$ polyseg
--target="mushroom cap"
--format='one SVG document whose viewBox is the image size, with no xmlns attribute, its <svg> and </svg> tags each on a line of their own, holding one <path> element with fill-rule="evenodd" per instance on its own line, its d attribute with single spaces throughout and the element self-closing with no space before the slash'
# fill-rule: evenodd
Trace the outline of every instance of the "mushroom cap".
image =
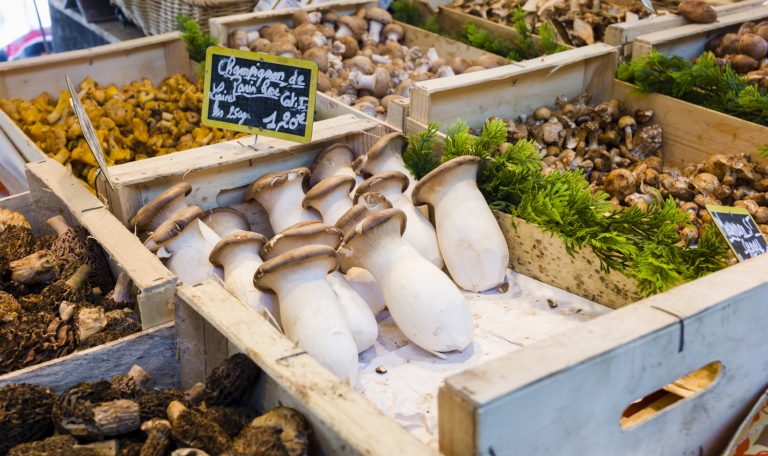
<svg viewBox="0 0 768 456">
<path fill-rule="evenodd" d="M 347 27 L 352 33 L 354 36 L 359 37 L 367 28 L 367 23 L 364 19 L 354 16 L 342 16 L 338 21 L 339 26 L 343 25 Z"/>
<path fill-rule="evenodd" d="M 148 238 L 154 245 L 159 246 L 173 238 L 192 222 L 199 218 L 203 214 L 203 210 L 197 206 L 189 206 L 174 214 L 174 215 L 162 223 L 152 235 Z"/>
<path fill-rule="evenodd" d="M 399 230 L 401 235 L 404 233 L 406 225 L 406 215 L 402 210 L 394 209 L 386 209 L 374 213 L 366 217 L 351 230 L 345 234 L 344 244 L 349 244 L 359 237 L 383 228 L 391 223 L 395 223 L 399 224 Z"/>
<path fill-rule="evenodd" d="M 344 45 L 345 50 L 341 57 L 348 59 L 354 58 L 358 54 L 359 50 L 359 45 L 356 39 L 350 36 L 343 36 L 335 40 Z"/>
<path fill-rule="evenodd" d="M 278 55 L 286 53 L 291 53 L 295 56 L 299 56 L 300 54 L 297 48 L 291 43 L 287 41 L 277 41 L 273 42 L 268 51 L 273 54 Z"/>
<path fill-rule="evenodd" d="M 217 207 L 204 212 L 200 219 L 221 236 L 217 229 L 218 224 L 223 222 L 233 226 L 237 224 L 237 229 L 244 231 L 251 231 L 250 223 L 245 215 L 241 212 L 235 209 L 228 207 Z"/>
<path fill-rule="evenodd" d="M 485 67 L 486 69 L 493 68 L 505 65 L 508 63 L 505 59 L 497 55 L 493 54 L 487 54 L 489 55 L 484 55 L 476 59 L 476 63 L 477 65 Z"/>
<path fill-rule="evenodd" d="M 217 266 L 223 266 L 221 256 L 231 248 L 254 248 L 260 254 L 263 247 L 268 241 L 266 237 L 258 233 L 247 231 L 237 231 L 222 238 L 211 251 L 209 257 L 209 262 Z"/>
<path fill-rule="evenodd" d="M 191 183 L 181 182 L 170 187 L 161 193 L 151 201 L 141 208 L 131 220 L 130 224 L 138 229 L 143 229 L 149 224 L 156 213 L 160 211 L 173 200 L 181 195 L 188 196 L 192 189 Z"/>
<path fill-rule="evenodd" d="M 309 169 L 305 167 L 300 167 L 283 171 L 269 173 L 264 175 L 252 183 L 245 192 L 244 197 L 244 201 L 248 201 L 257 199 L 257 195 L 262 191 L 278 187 L 289 181 L 292 176 L 296 176 L 303 181 L 311 174 Z"/>
<path fill-rule="evenodd" d="M 372 7 L 367 9 L 365 15 L 365 19 L 378 22 L 385 25 L 392 22 L 392 18 L 391 14 L 382 8 L 378 7 Z"/>
<path fill-rule="evenodd" d="M 344 143 L 338 142 L 330 145 L 323 149 L 317 156 L 311 166 L 311 175 L 309 180 L 310 186 L 316 185 L 320 180 L 323 175 L 323 169 L 330 165 L 334 165 L 334 169 L 340 167 L 351 166 L 355 156 L 354 152 L 351 147 Z M 317 173 L 317 178 L 315 177 Z"/>
<path fill-rule="evenodd" d="M 393 206 L 383 195 L 377 192 L 369 192 L 356 197 L 357 203 L 344 213 L 334 225 L 340 229 L 344 235 L 370 214 L 386 209 L 391 209 Z"/>
<path fill-rule="evenodd" d="M 253 282 L 255 287 L 263 291 L 273 291 L 272 279 L 274 274 L 283 271 L 288 268 L 299 267 L 302 269 L 312 266 L 325 268 L 324 269 L 327 274 L 338 269 L 338 259 L 336 251 L 332 248 L 325 245 L 307 245 L 289 251 L 264 262 L 257 270 L 254 276 Z"/>
<path fill-rule="evenodd" d="M 486 67 L 479 65 L 474 65 L 467 68 L 463 71 L 463 74 L 476 72 L 480 71 L 483 71 L 487 69 Z"/>
<path fill-rule="evenodd" d="M 329 10 L 324 12 L 323 11 L 322 21 L 325 22 L 329 22 L 334 23 L 338 22 L 339 18 L 338 14 L 334 11 L 333 10 Z"/>
<path fill-rule="evenodd" d="M 636 121 L 633 116 L 625 115 L 618 120 L 618 127 L 623 129 L 624 128 L 628 126 L 636 126 Z"/>
<path fill-rule="evenodd" d="M 357 203 L 359 198 L 364 194 L 369 193 L 376 192 L 376 189 L 380 187 L 380 185 L 387 183 L 400 183 L 400 191 L 403 192 L 408 188 L 410 182 L 408 177 L 400 171 L 388 171 L 386 172 L 379 173 L 367 179 L 356 188 L 354 198 L 354 202 Z"/>
<path fill-rule="evenodd" d="M 353 69 L 354 68 L 367 75 L 373 74 L 377 67 L 373 63 L 367 56 L 363 55 L 357 55 L 348 59 L 343 62 L 345 68 Z"/>
<path fill-rule="evenodd" d="M 388 36 L 392 34 L 398 35 L 401 40 L 404 35 L 404 29 L 400 24 L 392 22 L 393 23 L 386 24 L 382 31 L 383 36 Z"/>
<path fill-rule="evenodd" d="M 421 178 L 413 188 L 412 197 L 413 204 L 425 204 L 429 202 L 431 193 L 444 185 L 447 178 L 461 168 L 468 167 L 474 168 L 475 176 L 481 162 L 481 158 L 476 156 L 465 155 L 450 160 L 442 164 Z"/>
<path fill-rule="evenodd" d="M 368 95 L 366 96 L 361 96 L 358 100 L 359 103 L 369 103 L 376 107 L 380 107 L 381 103 L 379 99 L 373 96 Z"/>
<path fill-rule="evenodd" d="M 344 189 L 345 194 L 349 194 L 354 187 L 356 182 L 354 177 L 346 175 L 333 175 L 322 180 L 310 189 L 306 194 L 302 202 L 302 207 L 305 208 L 311 207 L 314 202 L 325 197 L 339 189 Z"/>
<path fill-rule="evenodd" d="M 304 52 L 303 59 L 308 60 L 314 61 L 316 64 L 320 73 L 325 73 L 328 68 L 328 50 L 323 47 L 315 47 L 311 48 Z"/>
<path fill-rule="evenodd" d="M 377 158 L 381 156 L 394 141 L 399 140 L 402 146 L 405 137 L 401 133 L 397 132 L 393 132 L 386 135 L 382 137 L 367 150 L 366 156 L 368 160 Z"/>
<path fill-rule="evenodd" d="M 276 235 L 265 244 L 262 250 L 262 257 L 266 260 L 274 258 L 282 254 L 306 245 L 324 245 L 336 249 L 340 245 L 342 238 L 342 232 L 336 227 L 327 225 L 321 222 L 305 221 L 296 224 Z"/>
<path fill-rule="evenodd" d="M 318 71 L 317 80 L 317 90 L 320 92 L 326 92 L 331 90 L 332 86 L 330 80 L 326 74 Z"/>
<path fill-rule="evenodd" d="M 292 21 L 294 28 L 295 28 L 302 24 L 309 23 L 310 21 L 308 13 L 304 10 L 298 9 L 292 13 Z"/>
</svg>

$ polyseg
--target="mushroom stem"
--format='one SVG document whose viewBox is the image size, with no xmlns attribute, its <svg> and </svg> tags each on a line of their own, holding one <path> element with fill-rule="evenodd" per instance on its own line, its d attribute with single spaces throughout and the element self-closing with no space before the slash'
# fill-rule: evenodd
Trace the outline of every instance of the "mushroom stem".
<svg viewBox="0 0 768 456">
<path fill-rule="evenodd" d="M 116 303 L 121 304 L 129 304 L 132 302 L 131 287 L 131 278 L 126 272 L 120 272 L 116 281 L 115 287 L 110 294 L 111 299 Z"/>
<path fill-rule="evenodd" d="M 71 227 L 63 216 L 57 215 L 47 220 L 46 223 L 55 231 L 58 236 L 60 236 L 67 232 Z"/>
<path fill-rule="evenodd" d="M 381 35 L 381 31 L 385 25 L 377 21 L 369 21 L 369 28 L 368 32 L 371 40 L 376 43 L 380 42 Z"/>
<path fill-rule="evenodd" d="M 162 245 L 171 252 L 171 256 L 166 261 L 166 266 L 184 282 L 193 285 L 209 279 L 221 278 L 216 269 L 208 260 L 209 254 L 219 239 L 217 235 L 204 224 L 196 218 L 172 238 Z"/>
<path fill-rule="evenodd" d="M 422 178 L 415 188 L 413 194 L 415 203 L 426 203 L 432 205 L 434 209 L 438 242 L 449 273 L 455 282 L 464 289 L 476 292 L 484 291 L 495 287 L 504 282 L 509 261 L 509 252 L 506 242 L 497 222 L 476 184 L 476 177 L 480 162 L 479 157 L 465 156 L 448 161 Z"/>
<path fill-rule="evenodd" d="M 88 264 L 82 264 L 65 282 L 71 289 L 76 290 L 80 289 L 87 279 L 91 268 Z"/>
<path fill-rule="evenodd" d="M 58 263 L 49 250 L 41 250 L 18 260 L 14 261 L 9 264 L 9 268 L 11 272 L 11 279 L 19 283 L 26 284 L 49 283 L 55 281 L 59 274 Z"/>
<path fill-rule="evenodd" d="M 333 271 L 326 277 L 339 301 L 339 309 L 344 318 L 355 342 L 357 348 L 357 352 L 361 353 L 371 347 L 375 341 L 378 335 L 378 327 L 375 316 L 367 302 L 347 280 L 346 276 L 338 271 Z"/>
</svg>

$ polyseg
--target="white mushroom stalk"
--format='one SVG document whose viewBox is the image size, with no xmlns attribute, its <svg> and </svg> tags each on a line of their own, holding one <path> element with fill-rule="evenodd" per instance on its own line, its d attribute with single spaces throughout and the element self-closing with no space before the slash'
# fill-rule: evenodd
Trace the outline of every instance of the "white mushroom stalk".
<svg viewBox="0 0 768 456">
<path fill-rule="evenodd" d="M 508 247 L 498 224 L 476 184 L 476 178 L 481 159 L 473 156 L 462 156 L 446 162 L 422 178 L 414 188 L 413 199 L 416 204 L 429 204 L 433 207 L 438 241 L 443 258 L 454 281 L 463 289 L 480 293 L 504 283 L 509 257 Z"/>
<path fill-rule="evenodd" d="M 354 178 L 358 184 L 363 181 L 362 177 L 356 174 L 353 168 L 353 162 L 355 158 L 354 152 L 346 143 L 333 143 L 321 151 L 317 156 L 311 166 L 310 186 L 314 187 L 319 182 L 331 176 L 349 176 Z"/>
<path fill-rule="evenodd" d="M 355 179 L 349 176 L 331 176 L 321 181 L 308 191 L 302 203 L 303 208 L 312 208 L 318 211 L 321 215 L 323 222 L 329 225 L 334 225 L 339 218 L 348 210 L 352 207 L 353 202 L 349 195 L 351 191 L 355 188 Z"/>
<path fill-rule="evenodd" d="M 220 239 L 214 232 L 198 219 L 204 213 L 198 206 L 190 206 L 181 210 L 158 227 L 144 245 L 154 252 L 158 251 L 161 247 L 171 256 L 165 260 L 166 266 L 183 282 L 192 285 L 200 283 L 208 279 L 217 279 L 222 277 L 215 267 L 208 260 L 209 254 Z"/>
<path fill-rule="evenodd" d="M 356 160 L 355 167 L 358 173 L 362 174 L 373 175 L 389 171 L 398 171 L 406 175 L 409 179 L 409 185 L 405 192 L 406 196 L 410 199 L 415 178 L 405 166 L 402 156 L 402 149 L 405 143 L 403 135 L 397 132 L 393 132 L 382 137 L 362 156 Z"/>
<path fill-rule="evenodd" d="M 267 261 L 259 267 L 253 279 L 255 286 L 263 290 L 271 290 L 277 294 L 280 310 L 280 318 L 285 334 L 292 340 L 298 343 L 300 347 L 340 378 L 354 384 L 357 378 L 358 358 L 355 342 L 339 309 L 338 298 L 326 277 L 329 272 L 336 270 L 338 265 L 336 253 L 332 248 L 320 245 L 310 245 L 288 252 Z"/>
<path fill-rule="evenodd" d="M 290 226 L 302 221 L 319 221 L 320 217 L 314 212 L 303 208 L 301 204 L 304 197 L 303 183 L 310 173 L 309 169 L 302 167 L 280 172 L 269 173 L 256 180 L 246 191 L 244 197 L 245 201 L 256 200 L 268 213 L 270 223 L 275 233 L 279 233 Z"/>
<path fill-rule="evenodd" d="M 205 212 L 201 217 L 201 221 L 213 230 L 219 237 L 223 238 L 234 232 L 241 231 L 250 231 L 251 227 L 249 222 L 245 215 L 234 209 L 226 207 L 214 208 Z"/>
<path fill-rule="evenodd" d="M 191 192 L 192 188 L 190 184 L 185 182 L 181 182 L 174 185 L 165 190 L 139 210 L 129 223 L 137 232 L 153 232 L 165 221 L 178 211 L 189 206 L 184 198 Z"/>
<path fill-rule="evenodd" d="M 368 216 L 351 231 L 338 251 L 342 267 L 357 266 L 367 269 L 376 279 L 384 296 L 393 319 L 406 336 L 417 345 L 432 353 L 445 352 L 464 349 L 472 342 L 474 329 L 472 313 L 461 292 L 442 271 L 418 254 L 413 247 L 401 238 L 406 222 L 405 214 L 397 209 L 387 209 Z"/>
<path fill-rule="evenodd" d="M 376 320 L 367 303 L 350 285 L 343 274 L 338 271 L 328 273 L 327 279 L 337 296 L 339 308 L 355 341 L 358 352 L 363 352 L 372 346 L 378 335 L 378 328 Z M 290 252 L 307 245 L 325 245 L 335 250 L 340 245 L 342 236 L 340 230 L 322 223 L 312 222 L 303 222 L 292 227 L 273 237 L 264 247 L 262 254 L 263 258 L 269 260 L 285 253 Z"/>
<path fill-rule="evenodd" d="M 358 267 L 351 267 L 344 273 L 348 283 L 366 302 L 374 315 L 377 315 L 386 308 L 386 301 L 375 279 L 368 270 Z M 392 208 L 392 204 L 380 193 L 371 192 L 359 196 L 355 205 L 351 208 L 337 221 L 336 226 L 345 235 L 351 231 L 357 224 L 368 216 L 379 211 Z"/>
<path fill-rule="evenodd" d="M 277 304 L 275 296 L 258 290 L 253 283 L 253 278 L 257 270 L 263 263 L 260 253 L 263 246 L 268 241 L 262 234 L 246 231 L 235 231 L 222 238 L 216 245 L 209 255 L 210 263 L 222 267 L 224 274 L 224 284 L 227 289 L 242 302 L 247 305 L 267 319 L 277 324 Z"/>
<path fill-rule="evenodd" d="M 367 192 L 378 192 L 388 200 L 394 208 L 402 210 L 405 214 L 407 221 L 403 239 L 412 245 L 420 255 L 441 269 L 444 265 L 437 239 L 435 229 L 421 211 L 415 207 L 409 198 L 402 193 L 407 189 L 409 182 L 408 177 L 399 171 L 389 171 L 377 174 L 362 183 L 356 190 L 356 199 Z"/>
</svg>

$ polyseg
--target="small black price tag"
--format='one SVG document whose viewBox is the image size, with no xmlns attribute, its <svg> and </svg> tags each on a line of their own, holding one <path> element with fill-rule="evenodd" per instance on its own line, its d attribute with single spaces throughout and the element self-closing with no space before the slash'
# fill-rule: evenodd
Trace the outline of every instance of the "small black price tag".
<svg viewBox="0 0 768 456">
<path fill-rule="evenodd" d="M 311 141 L 317 77 L 317 66 L 315 62 L 219 47 L 209 47 L 206 54 L 206 62 L 202 116 L 202 121 L 205 125 L 260 135 L 270 136 L 297 142 L 306 143 Z"/>
<path fill-rule="evenodd" d="M 755 221 L 747 210 L 743 208 L 712 205 L 707 205 L 706 208 L 740 262 L 750 258 L 760 255 L 768 251 L 768 244 Z"/>
</svg>

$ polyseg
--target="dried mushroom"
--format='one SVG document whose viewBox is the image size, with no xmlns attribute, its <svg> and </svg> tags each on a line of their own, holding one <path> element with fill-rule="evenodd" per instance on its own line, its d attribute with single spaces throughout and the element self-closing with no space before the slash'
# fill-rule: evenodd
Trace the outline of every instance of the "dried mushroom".
<svg viewBox="0 0 768 456">
<path fill-rule="evenodd" d="M 70 354 L 76 349 L 76 336 L 72 325 L 63 321 L 50 312 L 24 312 L 20 317 L 0 327 L 0 374 L 6 373 Z"/>
<path fill-rule="evenodd" d="M 229 436 L 214 422 L 206 418 L 200 413 L 189 409 L 180 402 L 174 401 L 168 405 L 167 415 L 172 425 L 172 435 L 173 439 L 179 447 L 189 447 L 198 448 L 210 454 L 222 454 L 230 447 L 232 442 Z"/>
<path fill-rule="evenodd" d="M 109 265 L 102 249 L 82 226 L 74 228 L 70 226 L 62 216 L 55 216 L 47 221 L 48 225 L 57 233 L 57 237 L 52 244 L 50 250 L 60 263 L 86 264 L 90 267 L 88 275 L 88 279 L 93 287 L 98 287 L 104 292 L 111 290 L 114 284 Z"/>
<path fill-rule="evenodd" d="M 290 456 L 299 456 L 308 454 L 309 440 L 309 433 L 307 424 L 305 418 L 297 411 L 291 408 L 285 407 L 278 407 L 253 420 L 249 427 L 275 427 L 281 429 L 281 438 Z"/>
<path fill-rule="evenodd" d="M 140 452 L 140 456 L 161 456 L 165 454 L 168 448 L 172 445 L 171 436 L 171 425 L 168 420 L 155 418 L 145 422 L 141 426 L 141 430 L 148 436 L 141 447 Z"/>
<path fill-rule="evenodd" d="M 55 403 L 52 416 L 57 429 L 64 433 L 68 433 L 76 437 L 95 438 L 109 437 L 131 432 L 139 429 L 141 423 L 139 406 L 136 402 L 126 399 L 119 399 L 120 393 L 112 387 L 111 382 L 101 381 L 90 383 L 81 383 L 66 390 Z"/>
<path fill-rule="evenodd" d="M 96 84 L 90 77 L 79 83 L 81 101 L 92 122 L 109 166 L 238 138 L 244 134 L 202 126 L 200 120 L 202 97 L 201 82 L 190 82 L 184 75 L 178 74 L 167 78 L 157 85 L 147 78 L 121 86 Z M 71 109 L 69 91 L 63 90 L 56 99 L 46 92 L 31 100 L 12 98 L 0 100 L 0 106 L 47 155 L 71 168 L 74 173 L 93 187 L 98 166 L 84 139 L 78 123 Z"/>
<path fill-rule="evenodd" d="M 232 451 L 227 455 L 238 456 L 288 456 L 292 454 L 287 449 L 281 437 L 282 430 L 278 427 L 268 426 L 248 426 L 233 440 Z"/>
<path fill-rule="evenodd" d="M 17 212 L 8 209 L 0 208 L 0 274 L 4 273 L 8 267 L 8 263 L 22 258 L 32 253 L 33 239 L 31 227 L 29 223 L 23 215 Z"/>
<path fill-rule="evenodd" d="M 239 405 L 247 399 L 246 395 L 255 385 L 260 373 L 258 367 L 245 355 L 240 353 L 234 355 L 213 370 L 207 379 L 204 395 L 206 406 L 226 406 Z"/>
<path fill-rule="evenodd" d="M 74 447 L 79 443 L 76 439 L 69 435 L 62 435 L 58 434 L 47 438 L 43 440 L 35 441 L 21 444 L 14 447 L 8 452 L 8 456 L 44 456 L 59 455 L 61 456 L 74 454 Z M 98 454 L 94 452 L 93 455 Z"/>
<path fill-rule="evenodd" d="M 0 441 L 0 453 L 4 454 L 17 444 L 45 438 L 53 433 L 53 423 L 50 416 L 56 396 L 50 389 L 28 384 L 10 384 L 0 388 Z"/>
</svg>

